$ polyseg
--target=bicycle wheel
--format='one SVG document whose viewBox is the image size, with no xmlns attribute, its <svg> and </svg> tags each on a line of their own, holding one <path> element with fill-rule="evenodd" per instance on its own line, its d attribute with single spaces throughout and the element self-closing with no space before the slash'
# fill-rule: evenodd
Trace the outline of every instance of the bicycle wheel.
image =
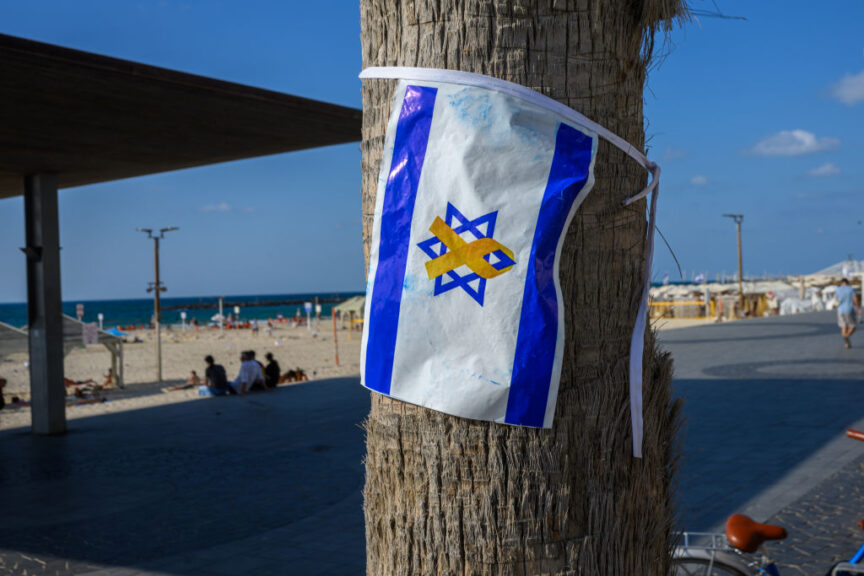
<svg viewBox="0 0 864 576">
<path fill-rule="evenodd" d="M 672 560 L 672 569 L 671 574 L 674 576 L 748 576 L 747 574 L 734 567 L 723 563 L 716 560 L 712 563 L 704 559 L 688 558 L 676 558 Z"/>
</svg>

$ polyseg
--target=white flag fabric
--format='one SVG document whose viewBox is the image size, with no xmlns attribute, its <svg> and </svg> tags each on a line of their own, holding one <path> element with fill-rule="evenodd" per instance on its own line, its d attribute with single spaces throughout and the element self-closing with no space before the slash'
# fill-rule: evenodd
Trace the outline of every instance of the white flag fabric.
<svg viewBox="0 0 864 576">
<path fill-rule="evenodd" d="M 571 219 L 592 188 L 598 135 L 584 123 L 521 95 L 467 80 L 478 75 L 448 72 L 459 81 L 399 80 L 388 126 L 378 184 L 368 276 L 361 372 L 363 386 L 385 395 L 453 415 L 508 424 L 549 428 L 552 424 L 561 372 L 564 337 L 563 308 L 558 275 L 559 254 Z M 365 77 L 383 76 L 366 71 Z"/>
</svg>

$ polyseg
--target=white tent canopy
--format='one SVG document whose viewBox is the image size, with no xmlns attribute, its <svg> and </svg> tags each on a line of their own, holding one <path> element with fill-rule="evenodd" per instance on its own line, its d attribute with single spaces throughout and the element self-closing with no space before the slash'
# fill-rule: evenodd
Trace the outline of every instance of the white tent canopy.
<svg viewBox="0 0 864 576">
<path fill-rule="evenodd" d="M 0 322 L 0 355 L 20 353 L 27 353 L 29 350 L 29 340 L 26 331 L 20 329 L 4 323 Z"/>
<path fill-rule="evenodd" d="M 6 355 L 18 353 L 29 353 L 29 337 L 26 329 L 20 329 L 4 323 L 0 322 L 0 355 Z M 112 369 L 118 386 L 123 388 L 123 340 L 119 337 L 100 330 L 97 333 L 97 342 L 105 346 L 112 355 Z M 85 324 L 69 316 L 63 315 L 63 330 L 64 352 L 67 356 L 71 351 L 83 345 L 83 332 Z"/>
<path fill-rule="evenodd" d="M 365 306 L 365 296 L 356 296 L 351 298 L 350 298 L 333 307 L 333 313 L 339 315 L 349 314 L 353 313 L 355 317 L 363 317 Z"/>
<path fill-rule="evenodd" d="M 850 260 L 852 259 L 843 261 L 837 263 L 817 272 L 811 275 L 816 275 L 836 277 L 847 277 L 851 275 L 857 275 L 864 274 L 864 260 Z"/>
</svg>

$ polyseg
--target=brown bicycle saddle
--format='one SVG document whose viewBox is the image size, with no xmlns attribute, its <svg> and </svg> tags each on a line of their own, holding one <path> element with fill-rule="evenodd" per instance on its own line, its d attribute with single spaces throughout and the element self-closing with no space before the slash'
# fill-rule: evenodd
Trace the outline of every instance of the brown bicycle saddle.
<svg viewBox="0 0 864 576">
<path fill-rule="evenodd" d="M 726 535 L 730 544 L 743 552 L 754 553 L 763 542 L 771 540 L 781 540 L 787 537 L 787 531 L 780 526 L 757 523 L 747 516 L 742 514 L 733 514 L 727 519 L 726 528 Z"/>
</svg>

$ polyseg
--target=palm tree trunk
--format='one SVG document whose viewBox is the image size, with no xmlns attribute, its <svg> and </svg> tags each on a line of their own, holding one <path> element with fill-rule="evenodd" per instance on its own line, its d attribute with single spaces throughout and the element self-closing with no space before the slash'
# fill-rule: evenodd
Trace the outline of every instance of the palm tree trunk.
<svg viewBox="0 0 864 576">
<path fill-rule="evenodd" d="M 434 574 L 522 575 L 537 574 L 666 574 L 674 512 L 671 493 L 679 415 L 670 393 L 671 363 L 647 338 L 644 401 L 645 428 L 643 460 L 632 458 L 628 387 L 629 344 L 643 278 L 644 202 L 622 209 L 621 200 L 643 188 L 645 171 L 621 152 L 601 140 L 595 169 L 596 185 L 574 219 L 564 244 L 560 269 L 565 308 L 566 336 L 564 366 L 553 429 L 537 430 L 460 419 L 372 394 L 372 408 L 368 419 L 365 500 L 368 575 L 372 576 Z M 400 65 L 455 69 L 486 74 L 528 86 L 573 107 L 640 148 L 644 143 L 642 93 L 653 32 L 684 10 L 679 0 L 361 0 L 363 67 Z M 364 81 L 362 154 L 364 244 L 367 260 L 383 141 L 392 98 L 393 81 Z"/>
</svg>

